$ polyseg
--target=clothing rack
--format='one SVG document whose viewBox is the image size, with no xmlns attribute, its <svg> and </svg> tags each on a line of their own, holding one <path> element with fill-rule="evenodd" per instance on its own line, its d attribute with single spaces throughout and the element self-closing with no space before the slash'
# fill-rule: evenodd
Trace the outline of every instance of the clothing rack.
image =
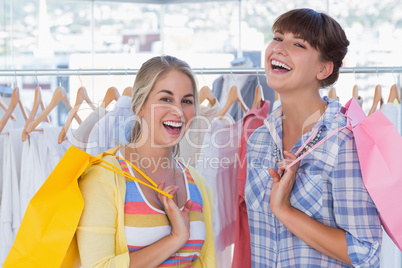
<svg viewBox="0 0 402 268">
<path fill-rule="evenodd" d="M 110 75 L 136 75 L 139 69 L 132 69 L 126 68 L 128 69 L 20 69 L 0 70 L 0 76 L 65 76 Z M 258 67 L 260 68 L 193 68 L 193 72 L 196 74 L 214 75 L 219 74 L 264 74 L 265 72 L 264 68 Z M 402 73 L 402 66 L 390 67 L 344 67 L 340 68 L 340 73 L 389 73 Z"/>
</svg>

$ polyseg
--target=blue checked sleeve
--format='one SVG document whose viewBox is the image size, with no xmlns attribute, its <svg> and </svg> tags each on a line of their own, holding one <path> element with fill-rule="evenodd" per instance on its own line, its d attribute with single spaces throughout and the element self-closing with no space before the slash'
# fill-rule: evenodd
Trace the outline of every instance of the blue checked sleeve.
<svg viewBox="0 0 402 268">
<path fill-rule="evenodd" d="M 364 186 L 355 141 L 352 132 L 349 132 L 341 144 L 338 153 L 338 157 L 333 169 L 331 177 L 332 181 L 335 219 L 338 227 L 346 231 L 346 236 L 348 248 L 348 253 L 352 263 L 356 267 L 379 267 L 380 263 L 380 248 L 382 236 L 382 230 L 378 211 L 368 192 Z"/>
</svg>

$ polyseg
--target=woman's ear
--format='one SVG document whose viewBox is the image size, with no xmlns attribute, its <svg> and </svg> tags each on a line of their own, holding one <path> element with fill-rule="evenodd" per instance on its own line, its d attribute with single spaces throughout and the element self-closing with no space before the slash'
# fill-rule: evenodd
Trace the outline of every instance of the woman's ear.
<svg viewBox="0 0 402 268">
<path fill-rule="evenodd" d="M 143 117 L 144 115 L 144 102 L 140 108 L 137 113 L 136 112 L 135 110 L 137 109 L 134 109 L 139 107 L 135 107 L 133 110 L 136 115 L 136 116 Z"/>
<path fill-rule="evenodd" d="M 320 70 L 320 71 L 317 75 L 317 79 L 319 80 L 323 80 L 325 79 L 333 73 L 333 62 L 331 61 L 327 61 L 329 62 L 322 63 Z"/>
</svg>

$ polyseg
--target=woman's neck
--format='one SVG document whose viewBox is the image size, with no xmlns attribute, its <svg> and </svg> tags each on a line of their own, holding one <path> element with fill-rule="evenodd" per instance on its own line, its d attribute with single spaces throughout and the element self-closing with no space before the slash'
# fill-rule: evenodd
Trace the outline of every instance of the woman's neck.
<svg viewBox="0 0 402 268">
<path fill-rule="evenodd" d="M 158 148 L 154 145 L 149 142 L 142 143 L 136 142 L 129 144 L 126 148 L 125 156 L 130 158 L 126 159 L 128 160 L 145 170 L 148 174 L 155 173 L 162 173 L 171 167 L 173 167 L 174 159 L 172 152 L 174 148 L 170 147 L 162 148 Z"/>
<path fill-rule="evenodd" d="M 307 132 L 311 130 L 312 128 L 322 115 L 325 111 L 327 103 L 323 100 L 322 100 L 317 90 L 316 94 L 302 94 L 296 97 L 292 96 L 281 96 L 281 103 L 283 111 L 283 130 L 289 133 L 299 133 L 300 136 Z"/>
</svg>

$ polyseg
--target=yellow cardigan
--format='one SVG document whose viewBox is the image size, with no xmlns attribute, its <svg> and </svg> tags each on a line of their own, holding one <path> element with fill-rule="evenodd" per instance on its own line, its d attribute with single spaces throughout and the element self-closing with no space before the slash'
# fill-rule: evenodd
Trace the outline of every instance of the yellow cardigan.
<svg viewBox="0 0 402 268">
<path fill-rule="evenodd" d="M 118 268 L 129 267 L 130 259 L 124 231 L 124 206 L 126 190 L 125 179 L 122 175 L 113 172 L 98 165 L 93 165 L 80 177 L 79 184 L 84 201 L 84 209 L 76 232 L 79 251 L 83 268 L 92 267 L 114 267 Z M 211 191 L 202 178 L 195 169 L 189 166 L 188 168 L 202 196 L 203 202 L 203 213 L 206 230 L 206 239 L 201 251 L 199 259 L 191 267 L 212 268 L 216 267 L 215 250 L 212 228 L 212 195 Z M 115 157 L 111 155 L 106 155 L 102 159 L 119 168 L 121 167 Z M 116 147 L 108 151 L 110 153 L 115 153 Z"/>
</svg>

